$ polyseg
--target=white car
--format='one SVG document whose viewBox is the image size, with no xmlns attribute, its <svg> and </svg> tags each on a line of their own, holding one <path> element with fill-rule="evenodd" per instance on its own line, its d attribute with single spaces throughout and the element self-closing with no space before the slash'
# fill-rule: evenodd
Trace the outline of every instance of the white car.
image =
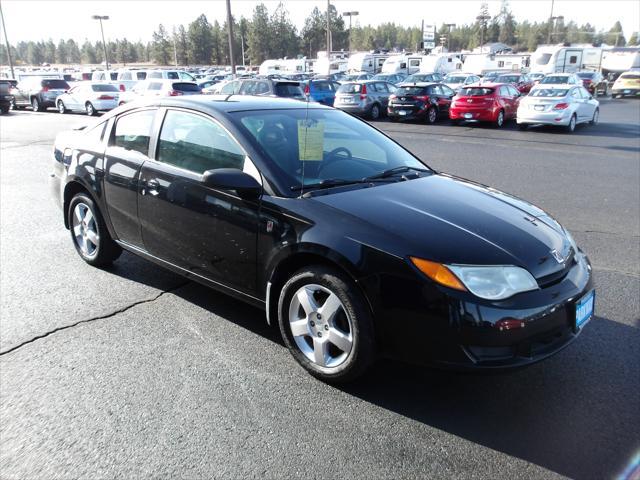
<svg viewBox="0 0 640 480">
<path fill-rule="evenodd" d="M 480 77 L 474 74 L 470 73 L 457 72 L 453 72 L 446 75 L 442 81 L 446 85 L 454 91 L 458 91 L 462 87 L 467 85 L 476 83 L 480 83 L 481 79 Z"/>
<path fill-rule="evenodd" d="M 73 112 L 84 112 L 90 116 L 96 115 L 100 111 L 108 111 L 118 106 L 120 92 L 115 85 L 107 83 L 80 83 L 78 84 L 56 98 L 56 107 L 60 113 Z"/>
<path fill-rule="evenodd" d="M 599 103 L 584 87 L 565 84 L 553 85 L 537 84 L 526 97 L 522 97 L 518 107 L 516 120 L 519 128 L 524 130 L 531 125 L 546 125 L 563 126 L 569 132 L 573 132 L 578 124 L 582 123 L 597 124 L 599 116 Z"/>
<path fill-rule="evenodd" d="M 570 85 L 583 86 L 583 81 L 577 74 L 573 73 L 555 73 L 553 74 L 548 74 L 541 79 L 539 83 L 541 85 Z"/>
<path fill-rule="evenodd" d="M 197 83 L 189 81 L 175 80 L 152 79 L 138 82 L 130 91 L 124 92 L 120 95 L 119 105 L 135 100 L 141 97 L 166 96 L 175 96 L 201 94 L 202 90 Z"/>
</svg>

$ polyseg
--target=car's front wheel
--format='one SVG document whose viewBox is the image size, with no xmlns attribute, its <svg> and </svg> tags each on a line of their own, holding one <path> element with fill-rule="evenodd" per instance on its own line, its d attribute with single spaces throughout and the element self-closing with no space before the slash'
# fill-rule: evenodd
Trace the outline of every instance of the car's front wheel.
<svg viewBox="0 0 640 480">
<path fill-rule="evenodd" d="M 279 324 L 283 340 L 298 363 L 314 376 L 324 381 L 337 383 L 350 381 L 363 374 L 373 362 L 375 356 L 373 322 L 363 297 L 354 283 L 344 275 L 337 271 L 323 266 L 316 266 L 303 269 L 294 274 L 282 289 L 279 300 Z"/>
<path fill-rule="evenodd" d="M 377 120 L 380 118 L 381 114 L 380 106 L 377 104 L 373 104 L 370 111 L 370 119 L 373 120 Z"/>
<path fill-rule="evenodd" d="M 35 112 L 39 112 L 43 109 L 42 108 L 39 101 L 37 97 L 33 97 L 31 101 L 32 110 Z"/>
<path fill-rule="evenodd" d="M 435 107 L 430 107 L 427 112 L 426 118 L 428 123 L 430 124 L 434 124 L 435 123 L 437 119 L 438 113 Z"/>
<path fill-rule="evenodd" d="M 63 114 L 67 113 L 68 110 L 66 108 L 62 100 L 59 100 L 57 105 L 59 113 Z"/>
<path fill-rule="evenodd" d="M 74 247 L 83 260 L 89 264 L 97 267 L 109 265 L 119 257 L 122 252 L 121 248 L 115 243 L 111 237 L 100 212 L 91 198 L 86 193 L 79 193 L 71 200 L 68 211 L 68 222 Z"/>
</svg>

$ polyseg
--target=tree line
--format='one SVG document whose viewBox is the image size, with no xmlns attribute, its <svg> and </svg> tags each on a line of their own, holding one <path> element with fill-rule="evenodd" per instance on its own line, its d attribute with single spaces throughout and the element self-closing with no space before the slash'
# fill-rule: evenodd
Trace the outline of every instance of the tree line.
<svg viewBox="0 0 640 480">
<path fill-rule="evenodd" d="M 446 25 L 441 25 L 435 38 L 453 51 L 470 50 L 480 45 L 481 38 L 486 42 L 501 42 L 511 46 L 516 51 L 534 51 L 539 44 L 567 42 L 618 45 L 639 45 L 638 32 L 633 33 L 628 42 L 623 35 L 620 22 L 616 22 L 609 31 L 599 31 L 588 23 L 579 25 L 572 21 L 565 23 L 563 19 L 541 22 L 517 21 L 511 11 L 507 0 L 503 0 L 499 14 L 488 20 L 480 20 L 468 25 L 459 25 L 451 29 Z M 251 18 L 233 19 L 234 43 L 233 47 L 235 64 L 260 65 L 265 59 L 305 56 L 313 59 L 319 51 L 327 49 L 326 22 L 327 12 L 314 7 L 299 32 L 292 23 L 288 12 L 281 2 L 271 13 L 263 3 L 255 6 Z M 130 42 L 127 38 L 108 41 L 106 45 L 109 62 L 126 65 L 132 63 L 154 63 L 160 65 L 230 65 L 227 22 L 219 23 L 216 19 L 212 24 L 203 13 L 187 26 L 177 25 L 170 30 L 162 24 L 155 30 L 149 42 Z M 406 27 L 392 23 L 382 23 L 376 27 L 355 25 L 350 31 L 334 5 L 330 5 L 329 10 L 332 50 L 366 50 L 382 49 L 415 51 L 421 48 L 421 26 Z M 81 45 L 72 39 L 60 40 L 57 44 L 51 39 L 47 41 L 23 41 L 11 46 L 12 58 L 17 65 L 66 64 L 99 64 L 105 62 L 103 42 L 84 41 Z M 487 4 L 483 3 L 480 8 L 480 16 L 489 14 Z M 3 48 L 0 53 L 0 63 L 7 64 L 6 52 Z"/>
</svg>

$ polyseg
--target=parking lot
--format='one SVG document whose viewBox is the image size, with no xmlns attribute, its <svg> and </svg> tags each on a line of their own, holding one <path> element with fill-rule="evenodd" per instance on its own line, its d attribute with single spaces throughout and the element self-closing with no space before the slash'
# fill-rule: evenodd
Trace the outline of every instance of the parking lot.
<svg viewBox="0 0 640 480">
<path fill-rule="evenodd" d="M 88 121 L 86 115 L 19 111 L 0 117 L 0 262 L 0 399 L 0 469 L 2 478 L 249 478 L 552 478 L 558 476 L 589 479 L 611 478 L 622 472 L 640 449 L 640 354 L 640 101 L 601 99 L 600 125 L 578 127 L 573 134 L 542 127 L 519 132 L 512 121 L 503 129 L 467 125 L 373 122 L 381 129 L 438 170 L 468 178 L 520 196 L 545 209 L 570 230 L 593 263 L 597 288 L 596 315 L 576 342 L 552 358 L 528 368 L 507 373 L 465 374 L 440 371 L 393 362 L 381 362 L 360 382 L 339 388 L 320 383 L 299 368 L 262 312 L 126 253 L 110 269 L 96 270 L 79 259 L 47 187 L 55 134 Z"/>
</svg>

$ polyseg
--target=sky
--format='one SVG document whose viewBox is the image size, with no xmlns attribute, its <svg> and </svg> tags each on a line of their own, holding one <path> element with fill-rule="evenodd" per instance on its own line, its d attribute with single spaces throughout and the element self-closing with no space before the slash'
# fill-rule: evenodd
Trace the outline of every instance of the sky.
<svg viewBox="0 0 640 480">
<path fill-rule="evenodd" d="M 79 42 L 100 40 L 100 30 L 97 21 L 91 19 L 91 14 L 109 15 L 110 19 L 104 22 L 106 39 L 126 38 L 131 41 L 150 41 L 153 32 L 161 22 L 171 31 L 172 26 L 182 24 L 186 26 L 203 12 L 211 23 L 216 20 L 223 24 L 226 17 L 225 0 L 1 0 L 9 42 L 14 44 L 20 41 L 71 38 Z M 473 24 L 482 0 L 331 0 L 339 12 L 358 11 L 360 16 L 354 18 L 354 23 L 376 25 L 382 22 L 393 22 L 406 26 L 420 26 L 421 20 L 438 25 L 444 23 Z M 566 22 L 573 20 L 580 24 L 589 22 L 598 29 L 610 29 L 617 19 L 621 21 L 626 39 L 640 29 L 640 0 L 555 0 L 553 16 L 563 15 Z M 517 20 L 542 21 L 550 17 L 552 0 L 510 0 L 509 5 Z M 282 0 L 298 30 L 304 25 L 304 20 L 315 6 L 325 10 L 327 1 L 301 0 Z M 234 17 L 244 16 L 250 18 L 257 2 L 253 0 L 230 0 Z M 488 0 L 490 15 L 497 15 L 501 4 L 500 0 Z M 277 5 L 278 1 L 263 1 L 271 13 Z"/>
</svg>

